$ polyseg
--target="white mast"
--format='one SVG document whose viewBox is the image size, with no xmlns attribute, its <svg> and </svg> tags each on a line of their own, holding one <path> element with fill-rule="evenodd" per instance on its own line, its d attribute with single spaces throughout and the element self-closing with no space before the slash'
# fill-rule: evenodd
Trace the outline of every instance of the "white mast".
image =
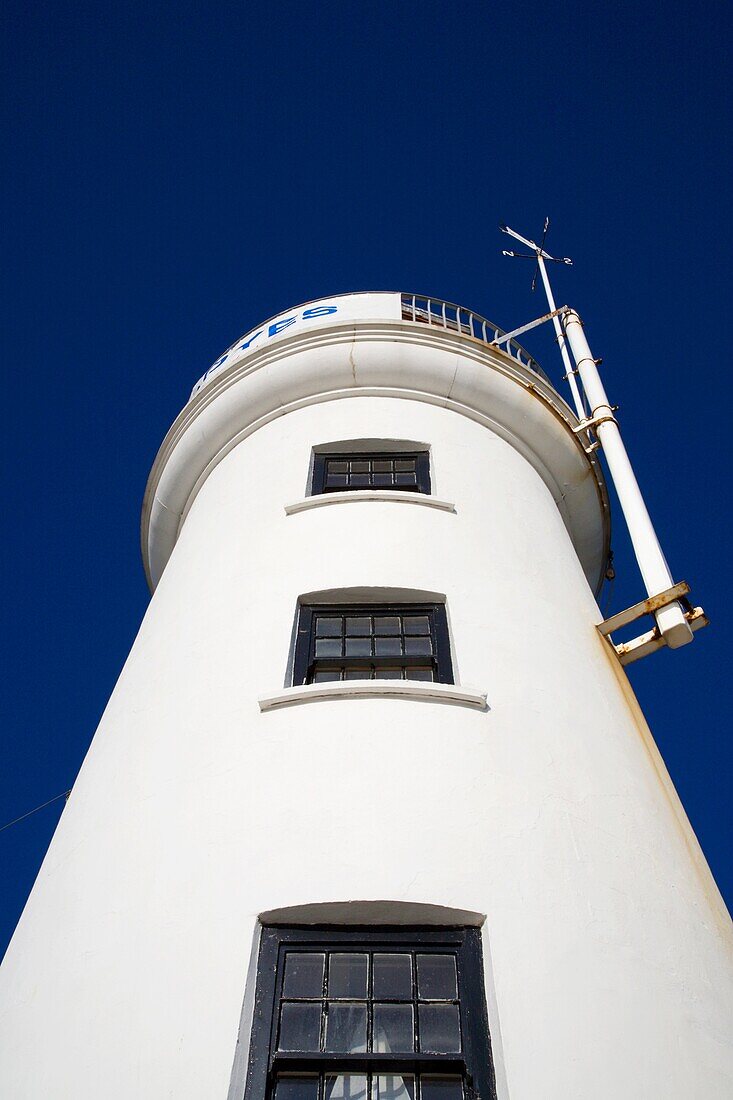
<svg viewBox="0 0 733 1100">
<path fill-rule="evenodd" d="M 570 346 L 591 414 L 586 420 L 582 400 L 570 362 L 544 260 L 573 264 L 569 257 L 556 258 L 546 252 L 542 246 L 550 223 L 546 217 L 542 240 L 539 245 L 504 225 L 499 228 L 534 251 L 530 256 L 504 250 L 503 255 L 519 258 L 536 258 L 553 318 L 563 361 L 582 428 L 594 431 L 603 449 L 625 519 L 638 565 L 649 597 L 654 597 L 671 588 L 674 582 L 655 531 L 624 444 L 614 412 L 617 407 L 610 404 L 598 371 L 598 361 L 593 357 L 578 312 L 568 308 L 563 315 L 566 339 Z M 674 600 L 654 612 L 659 630 L 669 648 L 678 648 L 692 641 L 693 633 L 680 603 Z"/>
</svg>

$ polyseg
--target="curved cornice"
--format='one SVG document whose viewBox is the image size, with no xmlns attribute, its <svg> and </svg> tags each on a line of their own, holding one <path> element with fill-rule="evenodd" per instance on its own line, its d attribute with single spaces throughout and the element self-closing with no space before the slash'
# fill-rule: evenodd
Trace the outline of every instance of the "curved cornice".
<svg viewBox="0 0 733 1100">
<path fill-rule="evenodd" d="M 595 454 L 588 455 L 573 429 L 579 421 L 549 383 L 505 353 L 468 336 L 407 321 L 374 320 L 345 323 L 294 334 L 231 364 L 188 402 L 168 432 L 153 465 L 144 497 L 141 530 L 142 552 L 149 586 L 154 590 L 194 498 L 211 471 L 237 443 L 277 417 L 308 405 L 356 396 L 384 396 L 422 401 L 451 409 L 491 428 L 528 459 L 552 492 L 592 588 L 599 587 L 606 564 L 610 532 L 608 501 L 602 472 Z"/>
</svg>

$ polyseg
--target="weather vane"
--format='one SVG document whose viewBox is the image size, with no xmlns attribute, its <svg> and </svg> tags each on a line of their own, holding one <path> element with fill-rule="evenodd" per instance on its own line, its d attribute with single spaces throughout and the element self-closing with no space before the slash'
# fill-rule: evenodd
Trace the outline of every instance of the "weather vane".
<svg viewBox="0 0 733 1100">
<path fill-rule="evenodd" d="M 547 288 L 546 275 L 544 268 L 544 261 L 548 260 L 572 266 L 573 262 L 570 257 L 554 257 L 544 250 L 544 245 L 551 220 L 546 216 L 544 224 L 542 238 L 539 245 L 517 233 L 505 224 L 500 224 L 500 230 L 518 240 L 532 249 L 532 253 L 519 253 L 509 250 L 503 250 L 502 255 L 514 258 L 531 259 L 537 261 L 533 277 L 531 290 L 535 290 L 538 271 L 543 274 L 543 281 Z"/>
<path fill-rule="evenodd" d="M 540 244 L 524 237 L 503 223 L 499 225 L 500 230 L 532 249 L 532 253 L 519 253 L 512 250 L 503 250 L 502 255 L 512 258 L 529 259 L 535 261 L 531 290 L 535 290 L 538 272 L 540 274 L 546 294 L 556 336 L 565 369 L 565 376 L 569 383 L 578 416 L 582 420 L 585 416 L 584 406 L 576 379 L 576 371 L 572 366 L 545 264 L 545 260 L 572 266 L 573 260 L 568 257 L 554 257 L 544 250 L 544 245 L 551 220 L 546 216 Z"/>
</svg>

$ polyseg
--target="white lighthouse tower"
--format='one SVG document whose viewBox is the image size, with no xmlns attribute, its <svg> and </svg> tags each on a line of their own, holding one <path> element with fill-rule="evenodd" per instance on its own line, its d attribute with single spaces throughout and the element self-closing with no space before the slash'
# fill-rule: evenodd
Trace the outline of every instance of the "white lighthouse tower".
<svg viewBox="0 0 733 1100">
<path fill-rule="evenodd" d="M 401 293 L 363 293 L 323 299 L 282 313 L 238 340 L 198 383 L 155 458 L 142 513 L 143 554 L 153 598 L 74 788 L 0 972 L 0 1096 L 9 1100 L 667 1100 L 713 1100 L 733 1095 L 729 1026 L 733 997 L 730 919 L 628 682 L 623 663 L 665 643 L 678 644 L 701 620 L 679 585 L 604 625 L 595 598 L 609 563 L 609 506 L 595 437 L 613 416 L 570 408 L 530 357 L 486 320 L 458 307 Z M 658 612 L 658 625 L 631 645 L 612 642 L 614 627 L 642 612 Z M 565 331 L 584 371 L 579 321 L 568 313 Z"/>
</svg>

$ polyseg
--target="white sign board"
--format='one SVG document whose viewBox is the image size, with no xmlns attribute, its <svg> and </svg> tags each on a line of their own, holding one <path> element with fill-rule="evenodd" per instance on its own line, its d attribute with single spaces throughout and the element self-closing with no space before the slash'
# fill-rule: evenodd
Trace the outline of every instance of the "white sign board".
<svg viewBox="0 0 733 1100">
<path fill-rule="evenodd" d="M 206 372 L 196 383 L 191 394 L 191 399 L 214 377 L 249 354 L 271 344 L 283 336 L 293 334 L 299 330 L 307 330 L 348 321 L 378 319 L 401 319 L 401 295 L 397 293 L 375 292 L 371 293 L 340 295 L 307 303 L 271 318 L 238 339 Z"/>
</svg>

